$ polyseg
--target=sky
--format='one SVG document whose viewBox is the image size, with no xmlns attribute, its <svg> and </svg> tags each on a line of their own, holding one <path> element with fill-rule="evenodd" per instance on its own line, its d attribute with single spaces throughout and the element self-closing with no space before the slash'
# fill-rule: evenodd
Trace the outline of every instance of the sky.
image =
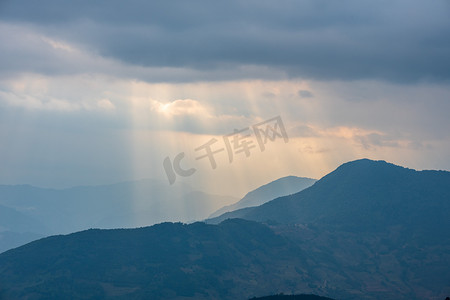
<svg viewBox="0 0 450 300">
<path fill-rule="evenodd" d="M 450 1 L 385 0 L 215 1 L 122 1 L 0 0 L 0 184 L 30 184 L 42 187 L 61 188 L 79 185 L 94 185 L 149 178 L 160 179 L 166 185 L 185 183 L 207 192 L 239 196 L 254 188 L 283 176 L 294 175 L 319 179 L 345 162 L 362 158 L 384 160 L 410 168 L 450 170 Z"/>
</svg>

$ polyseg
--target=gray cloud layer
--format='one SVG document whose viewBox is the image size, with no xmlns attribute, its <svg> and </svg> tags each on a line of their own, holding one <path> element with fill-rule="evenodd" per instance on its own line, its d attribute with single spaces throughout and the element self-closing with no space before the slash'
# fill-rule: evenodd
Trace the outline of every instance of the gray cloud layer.
<svg viewBox="0 0 450 300">
<path fill-rule="evenodd" d="M 275 78 L 281 75 L 323 80 L 334 79 L 349 80 L 371 78 L 399 82 L 408 82 L 420 80 L 442 81 L 450 79 L 450 38 L 450 2 L 445 0 L 427 1 L 365 1 L 355 0 L 333 1 L 328 0 L 278 1 L 149 1 L 137 0 L 124 2 L 119 0 L 101 1 L 15 0 L 0 3 L 0 18 L 5 22 L 16 24 L 28 24 L 47 35 L 78 45 L 92 53 L 130 65 L 148 67 L 168 67 L 188 69 L 195 71 L 175 80 L 205 80 L 205 71 L 214 79 L 265 77 L 260 71 L 264 67 Z M 45 59 L 52 61 L 49 57 L 29 49 L 40 60 L 30 61 L 30 54 L 17 36 L 11 34 L 7 37 L 11 42 L 8 54 L 16 57 L 14 61 L 6 54 L 0 62 L 10 70 L 49 72 L 80 72 L 81 67 L 64 60 L 65 64 L 61 69 L 54 65 L 46 66 Z M 243 72 L 242 66 L 256 66 L 255 72 Z M 170 81 L 170 76 L 164 74 L 162 80 Z M 16 58 L 22 55 L 22 63 Z M 149 80 L 158 80 L 157 75 Z"/>
</svg>

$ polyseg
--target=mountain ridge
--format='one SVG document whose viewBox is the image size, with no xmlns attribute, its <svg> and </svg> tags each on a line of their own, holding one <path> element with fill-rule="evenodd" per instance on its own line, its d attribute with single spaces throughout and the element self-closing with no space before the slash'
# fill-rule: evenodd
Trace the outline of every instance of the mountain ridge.
<svg viewBox="0 0 450 300">
<path fill-rule="evenodd" d="M 288 263 L 302 260 L 301 250 L 282 236 L 277 235 L 269 228 L 256 222 L 241 220 L 228 220 L 219 225 L 209 225 L 199 222 L 190 224 L 174 223 L 164 223 L 136 229 L 111 229 L 107 230 L 93 229 L 71 234 L 48 237 L 0 254 L 0 295 L 13 298 L 20 298 L 32 294 L 39 298 L 56 297 L 67 298 L 68 296 L 77 298 L 94 297 L 100 298 L 117 296 L 114 291 L 122 288 L 124 294 L 120 298 L 126 299 L 130 297 L 160 299 L 183 297 L 193 297 L 197 299 L 226 299 L 249 298 L 262 292 L 268 294 L 274 291 L 281 291 L 286 284 L 280 279 L 290 279 L 290 283 L 299 280 L 298 287 L 308 288 L 300 279 L 308 277 L 305 273 L 290 272 L 276 281 L 266 273 L 285 273 L 285 269 L 294 270 Z M 260 282 L 243 294 L 248 278 Z M 43 281 L 35 282 L 34 277 L 48 278 Z M 292 253 L 300 256 L 292 261 Z M 277 264 L 272 264 L 271 260 L 276 257 Z M 247 269 L 249 265 L 254 265 L 251 269 Z M 54 289 L 56 283 L 58 288 Z"/>
<path fill-rule="evenodd" d="M 350 216 L 360 219 L 364 216 L 350 213 L 357 209 L 361 212 L 368 213 L 372 208 L 381 213 L 385 208 L 387 210 L 382 214 L 390 214 L 389 208 L 396 206 L 406 210 L 411 210 L 405 204 L 409 201 L 414 201 L 416 205 L 427 211 L 433 208 L 432 202 L 440 201 L 447 212 L 450 208 L 449 203 L 450 192 L 446 186 L 450 186 L 450 171 L 434 171 L 430 170 L 418 171 L 398 166 L 382 161 L 373 161 L 365 159 L 345 163 L 319 180 L 312 186 L 295 194 L 278 198 L 257 207 L 250 208 L 244 211 L 238 211 L 227 214 L 227 218 L 237 217 L 257 221 L 272 221 L 284 223 L 290 223 L 294 222 L 305 223 L 315 222 L 325 217 L 327 222 L 342 223 L 348 223 Z M 445 219 L 437 209 L 434 213 Z M 384 221 L 394 218 L 384 218 L 377 216 Z M 419 210 L 411 212 L 418 216 Z M 367 168 L 370 168 L 370 174 L 367 173 Z M 380 197 L 377 201 L 373 201 L 376 197 Z"/>
<path fill-rule="evenodd" d="M 310 178 L 294 176 L 291 175 L 283 177 L 265 184 L 249 192 L 241 199 L 235 203 L 221 208 L 209 216 L 209 219 L 216 217 L 228 212 L 248 207 L 257 206 L 265 203 L 266 202 L 279 197 L 295 193 L 304 189 L 314 184 L 317 180 Z"/>
</svg>

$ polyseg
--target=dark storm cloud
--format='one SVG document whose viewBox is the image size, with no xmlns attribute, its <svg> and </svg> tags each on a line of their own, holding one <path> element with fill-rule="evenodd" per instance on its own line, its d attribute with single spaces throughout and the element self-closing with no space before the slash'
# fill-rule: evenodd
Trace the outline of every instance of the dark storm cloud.
<svg viewBox="0 0 450 300">
<path fill-rule="evenodd" d="M 237 77 L 258 77 L 258 73 L 240 74 L 239 67 L 249 65 L 264 67 L 277 71 L 275 77 L 279 76 L 280 69 L 286 76 L 319 79 L 338 79 L 349 80 L 371 78 L 400 82 L 407 82 L 419 80 L 448 80 L 450 76 L 450 6 L 449 1 L 363 1 L 359 0 L 335 1 L 327 0 L 291 1 L 152 1 L 96 1 L 18 0 L 3 2 L 0 6 L 0 18 L 4 22 L 29 24 L 49 35 L 80 45 L 93 52 L 128 64 L 147 67 L 167 67 L 186 68 L 203 72 L 223 70 L 227 79 L 232 69 Z M 214 73 L 214 79 L 220 79 L 220 74 Z"/>
</svg>

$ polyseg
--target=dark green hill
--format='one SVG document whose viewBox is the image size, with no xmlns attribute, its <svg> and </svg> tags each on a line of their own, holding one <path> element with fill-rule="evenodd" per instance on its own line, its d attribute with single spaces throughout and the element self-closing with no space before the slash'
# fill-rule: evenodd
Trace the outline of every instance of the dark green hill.
<svg viewBox="0 0 450 300">
<path fill-rule="evenodd" d="M 364 159 L 344 164 L 334 171 L 318 181 L 312 186 L 296 194 L 279 198 L 257 207 L 229 213 L 227 217 L 232 218 L 236 217 L 263 222 L 272 221 L 285 224 L 296 223 L 308 223 L 327 224 L 351 230 L 364 231 L 372 231 L 383 230 L 398 225 L 403 226 L 416 230 L 426 231 L 438 239 L 449 233 L 450 223 L 450 172 L 442 171 L 415 171 L 381 161 L 373 161 Z"/>
<path fill-rule="evenodd" d="M 115 230 L 90 230 L 63 236 L 55 236 L 39 240 L 0 255 L 0 279 L 2 294 L 6 299 L 97 299 L 107 297 L 127 299 L 176 299 L 180 297 L 192 297 L 196 299 L 244 299 L 259 294 L 270 294 L 288 289 L 299 290 L 306 287 L 309 277 L 293 266 L 305 265 L 305 254 L 297 247 L 282 237 L 273 233 L 268 227 L 257 223 L 241 220 L 230 220 L 218 226 L 201 223 L 186 225 L 179 223 L 164 223 L 147 228 Z"/>
<path fill-rule="evenodd" d="M 450 171 L 416 171 L 381 161 L 374 161 L 363 159 L 344 164 L 318 181 L 312 186 L 296 194 L 276 199 L 258 207 L 242 209 L 218 218 L 237 217 L 271 224 L 280 233 L 298 242 L 311 260 L 320 265 L 314 269 L 325 284 L 314 287 L 314 293 L 319 294 L 322 289 L 329 295 L 333 295 L 332 288 L 345 288 L 348 294 L 343 296 L 349 299 L 395 299 L 399 298 L 420 299 L 429 298 L 433 295 L 438 298 L 450 293 L 450 187 Z"/>
</svg>

